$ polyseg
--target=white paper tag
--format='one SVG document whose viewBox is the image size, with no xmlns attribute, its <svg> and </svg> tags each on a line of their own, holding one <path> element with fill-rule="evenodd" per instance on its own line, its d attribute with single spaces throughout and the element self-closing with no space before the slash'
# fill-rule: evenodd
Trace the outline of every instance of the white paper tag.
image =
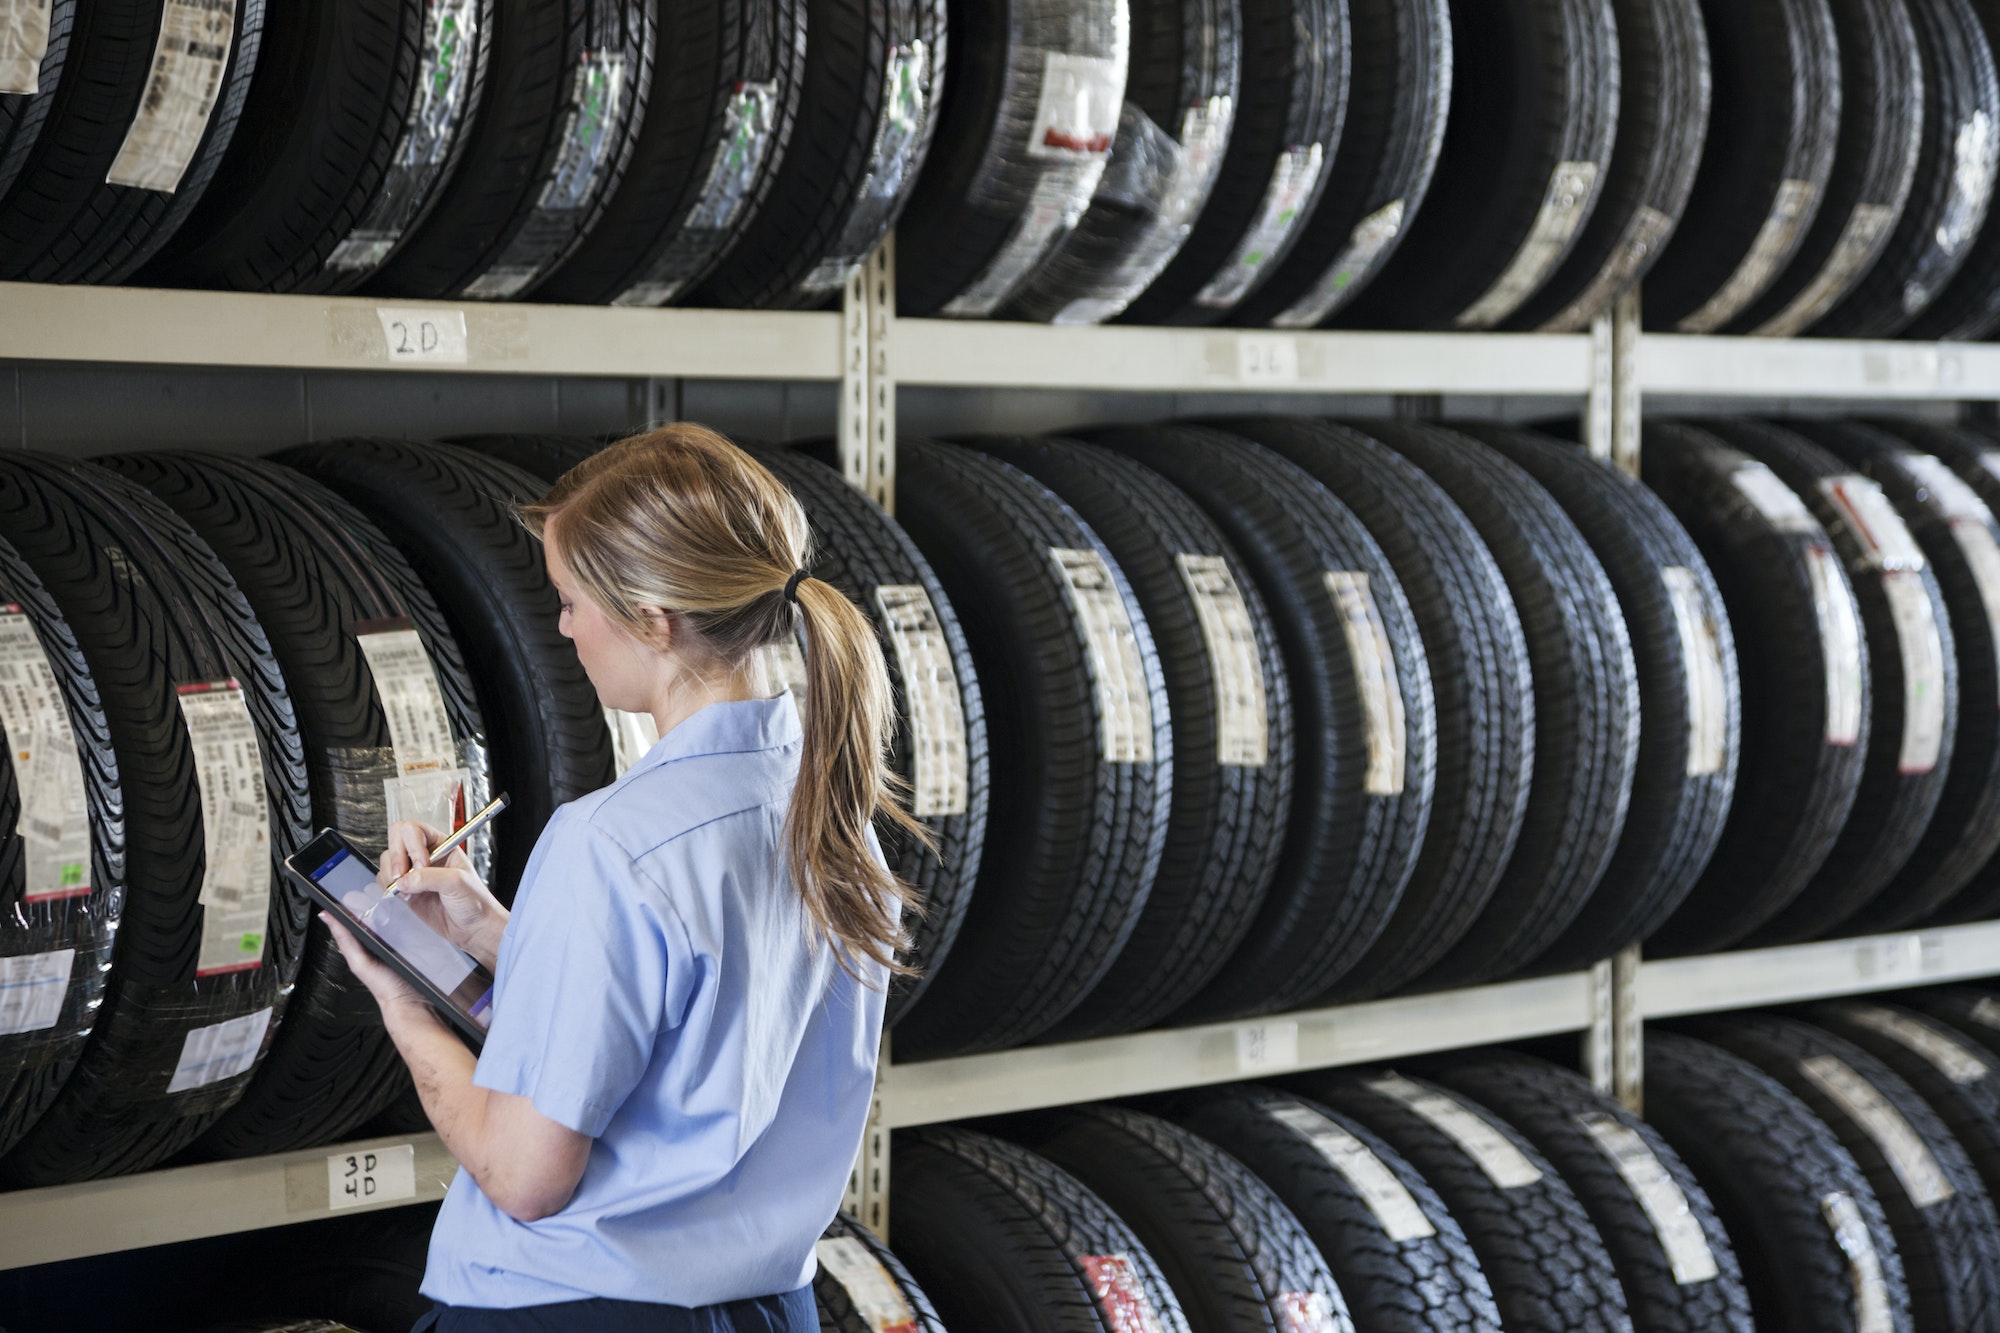
<svg viewBox="0 0 2000 1333">
<path fill-rule="evenodd" d="M 1299 377 L 1298 346 L 1295 338 L 1284 335 L 1244 333 L 1237 335 L 1238 382 L 1249 384 L 1284 385 L 1295 384 Z"/>
<path fill-rule="evenodd" d="M 1862 721 L 1863 680 L 1859 618 L 1852 592 L 1830 547 L 1816 541 L 1804 549 L 1826 669 L 1826 743 L 1833 745 L 1851 745 L 1857 742 Z"/>
<path fill-rule="evenodd" d="M 1861 1003 L 1848 1003 L 1839 1007 L 1845 1017 L 1894 1041 L 1923 1058 L 1954 1083 L 1965 1086 L 1976 1083 L 1989 1072 L 1989 1066 L 1966 1044 L 1929 1023 L 1919 1021 L 1884 1006 Z"/>
<path fill-rule="evenodd" d="M 1837 1244 L 1847 1258 L 1855 1300 L 1854 1333 L 1894 1333 L 1895 1326 L 1879 1256 L 1865 1221 L 1853 1199 L 1844 1192 L 1832 1192 L 1822 1198 L 1821 1208 Z"/>
<path fill-rule="evenodd" d="M 50 30 L 51 0 L 0 0 L 0 94 L 32 95 L 38 91 L 39 67 L 45 57 Z"/>
<path fill-rule="evenodd" d="M 1248 293 L 1266 265 L 1283 253 L 1319 178 L 1326 153 L 1321 143 L 1289 146 L 1279 155 L 1255 218 L 1223 265 L 1194 298 L 1194 305 L 1223 311 L 1232 308 Z"/>
<path fill-rule="evenodd" d="M 660 738 L 652 715 L 605 708 L 603 712 L 611 738 L 616 772 L 622 775 L 644 756 Z"/>
<path fill-rule="evenodd" d="M 1680 641 L 1686 689 L 1686 707 L 1688 732 L 1686 774 L 1691 777 L 1719 773 L 1725 765 L 1728 745 L 1728 709 L 1727 686 L 1717 624 L 1708 609 L 1698 578 L 1686 567 L 1666 566 L 1661 571 Z"/>
<path fill-rule="evenodd" d="M 237 0 L 164 0 L 161 25 L 151 66 L 135 117 L 105 179 L 108 184 L 170 193 L 176 190 L 206 133 L 213 108 L 220 95 L 233 41 Z"/>
<path fill-rule="evenodd" d="M 1952 1197 L 1956 1193 L 1929 1148 L 1896 1108 L 1871 1084 L 1835 1055 L 1816 1055 L 1799 1061 L 1800 1072 L 1840 1107 L 1874 1141 L 1916 1208 L 1927 1208 Z"/>
<path fill-rule="evenodd" d="M 966 813 L 969 799 L 968 746 L 961 692 L 947 641 L 930 598 L 921 584 L 876 586 L 875 603 L 889 637 L 903 685 L 914 770 L 911 811 L 918 819 Z"/>
<path fill-rule="evenodd" d="M 1108 1255 L 1084 1255 L 1078 1260 L 1088 1279 L 1110 1333 L 1165 1333 L 1131 1254 L 1116 1253 Z"/>
<path fill-rule="evenodd" d="M 1948 520 L 1967 519 L 1990 522 L 1994 515 L 1973 488 L 1956 474 L 1950 466 L 1934 455 L 1910 452 L 1897 455 L 1897 461 L 1902 471 L 1921 488 L 1922 496 L 1940 516 Z"/>
<path fill-rule="evenodd" d="M 462 309 L 377 307 L 376 312 L 383 334 L 387 359 L 393 364 L 466 364 L 468 360 L 466 317 Z"/>
<path fill-rule="evenodd" d="M 457 766 L 457 754 L 449 714 L 433 666 L 417 631 L 404 620 L 356 626 L 358 643 L 368 663 L 376 696 L 386 718 L 398 770 L 403 775 L 447 770 Z"/>
<path fill-rule="evenodd" d="M 1903 679 L 1904 727 L 1898 759 L 1898 772 L 1905 775 L 1928 773 L 1936 767 L 1944 734 L 1946 709 L 1943 648 L 1932 602 L 1918 570 L 1889 569 L 1879 576 L 1890 607 L 1900 650 Z"/>
<path fill-rule="evenodd" d="M 1336 1294 L 1323 1291 L 1284 1291 L 1278 1294 L 1277 1305 L 1282 1314 L 1282 1333 L 1354 1333 L 1347 1319 L 1344 1304 Z"/>
<path fill-rule="evenodd" d="M 919 1326 L 907 1299 L 886 1268 L 862 1241 L 850 1236 L 819 1239 L 814 1248 L 819 1263 L 843 1288 L 857 1313 L 872 1333 L 916 1333 Z"/>
<path fill-rule="evenodd" d="M 1901 214 L 1900 207 L 1865 203 L 1856 205 L 1831 254 L 1813 279 L 1779 312 L 1753 331 L 1756 336 L 1789 337 L 1798 335 L 1824 315 L 1848 291 L 1857 275 L 1878 256 L 1882 239 Z"/>
<path fill-rule="evenodd" d="M 1613 260 L 1602 269 L 1596 279 L 1565 308 L 1541 327 L 1544 332 L 1581 332 L 1618 297 L 1630 289 L 1642 266 L 1672 234 L 1678 219 L 1648 205 L 1641 205 L 1633 215 Z"/>
<path fill-rule="evenodd" d="M 267 1007 L 245 1016 L 192 1030 L 186 1036 L 181 1055 L 167 1088 L 169 1094 L 190 1090 L 238 1076 L 252 1068 L 271 1021 L 272 1009 Z"/>
<path fill-rule="evenodd" d="M 1084 633 L 1106 763 L 1151 763 L 1154 758 L 1154 726 L 1148 682 L 1126 604 L 1104 559 L 1095 549 L 1051 548 L 1051 557 L 1063 581 L 1075 618 Z"/>
<path fill-rule="evenodd" d="M 260 967 L 268 921 L 272 873 L 269 840 L 269 813 L 258 736 L 241 687 L 234 679 L 178 687 L 178 699 L 193 752 L 203 823 L 204 876 L 199 896 L 204 918 L 196 976 Z"/>
<path fill-rule="evenodd" d="M 1399 795 L 1403 792 L 1406 761 L 1406 717 L 1395 660 L 1365 571 L 1324 571 L 1324 583 L 1339 609 L 1365 719 L 1369 760 L 1363 790 L 1370 795 Z"/>
<path fill-rule="evenodd" d="M 1126 69 L 1122 60 L 1052 51 L 1045 53 L 1040 93 L 1026 148 L 1029 157 L 1047 159 L 1103 158 L 1109 154 L 1123 100 Z"/>
<path fill-rule="evenodd" d="M 1217 760 L 1218 764 L 1261 767 L 1268 762 L 1269 715 L 1266 687 L 1257 640 L 1246 602 L 1224 556 L 1182 552 L 1175 558 L 1195 604 L 1209 659 L 1217 706 Z"/>
<path fill-rule="evenodd" d="M 1485 294 L 1456 317 L 1453 324 L 1460 329 L 1487 329 L 1507 319 L 1536 291 L 1567 252 L 1595 197 L 1599 165 L 1590 161 L 1564 161 L 1555 165 L 1534 224 L 1506 269 Z"/>
<path fill-rule="evenodd" d="M 413 1144 L 403 1144 L 363 1151 L 330 1155 L 327 1159 L 330 1209 L 336 1210 L 414 1198 L 416 1193 Z"/>
<path fill-rule="evenodd" d="M 1269 1117 L 1302 1137 L 1335 1169 L 1371 1210 L 1388 1239 L 1398 1242 L 1435 1236 L 1437 1230 L 1399 1178 L 1367 1146 L 1329 1118 L 1301 1104 L 1288 1102 L 1267 1107 Z"/>
<path fill-rule="evenodd" d="M 1239 1025 L 1235 1031 L 1238 1072 L 1246 1075 L 1294 1069 L 1299 1063 L 1299 1025 L 1293 1020 L 1271 1019 Z"/>
<path fill-rule="evenodd" d="M 1746 459 L 1737 464 L 1731 479 L 1738 491 L 1778 532 L 1819 535 L 1824 531 L 1803 500 L 1766 465 L 1756 460 Z"/>
<path fill-rule="evenodd" d="M 1880 486 L 1871 479 L 1856 474 L 1849 474 L 1819 480 L 1820 490 L 1839 510 L 1863 547 L 1872 568 L 1922 570 L 1924 558 L 1920 547 Z"/>
<path fill-rule="evenodd" d="M 1483 1117 L 1441 1090 L 1421 1086 L 1402 1076 L 1392 1073 L 1368 1080 L 1370 1089 L 1396 1100 L 1451 1139 L 1479 1166 L 1497 1188 L 1508 1189 L 1534 1184 L 1542 1178 L 1542 1173 L 1511 1141 Z"/>
<path fill-rule="evenodd" d="M 60 1015 L 69 987 L 76 950 L 67 948 L 43 953 L 0 958 L 0 1035 L 10 1035 L 46 1029 L 54 1025 Z"/>
<path fill-rule="evenodd" d="M 1355 227 L 1346 246 L 1305 295 L 1270 321 L 1273 326 L 1283 328 L 1313 328 L 1325 320 L 1347 297 L 1355 283 L 1371 272 L 1379 255 L 1402 232 L 1407 202 L 1399 197 L 1367 216 Z"/>
<path fill-rule="evenodd" d="M 1678 1285 L 1690 1285 L 1714 1279 L 1720 1271 L 1699 1221 L 1692 1213 L 1684 1192 L 1640 1134 L 1607 1113 L 1589 1111 L 1575 1117 L 1627 1184 L 1650 1221 Z"/>
<path fill-rule="evenodd" d="M 1769 214 L 1735 272 L 1700 309 L 1686 317 L 1676 326 L 1679 333 L 1711 334 L 1732 320 L 1764 292 L 1782 264 L 1793 254 L 1799 235 L 1818 200 L 1818 187 L 1810 181 L 1784 180 L 1778 188 Z"/>
<path fill-rule="evenodd" d="M 27 616 L 15 604 L 0 604 L 0 725 L 4 727 L 21 802 L 17 826 L 23 845 L 25 900 L 30 902 L 89 894 L 92 890 L 90 810 L 76 740 L 58 679 Z"/>
</svg>

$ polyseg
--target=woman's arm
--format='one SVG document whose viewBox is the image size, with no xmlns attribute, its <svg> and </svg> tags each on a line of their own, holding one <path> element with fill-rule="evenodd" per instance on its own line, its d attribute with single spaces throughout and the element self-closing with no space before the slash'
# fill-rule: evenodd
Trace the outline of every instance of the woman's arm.
<svg viewBox="0 0 2000 1333">
<path fill-rule="evenodd" d="M 587 1164 L 592 1139 L 541 1114 L 529 1099 L 478 1087 L 472 1081 L 477 1060 L 425 1001 L 393 971 L 366 952 L 336 920 L 323 916 L 351 969 L 378 1000 L 388 1033 L 408 1065 L 425 1110 L 444 1143 L 497 1208 L 519 1221 L 530 1222 L 558 1213 L 571 1198 Z"/>
</svg>

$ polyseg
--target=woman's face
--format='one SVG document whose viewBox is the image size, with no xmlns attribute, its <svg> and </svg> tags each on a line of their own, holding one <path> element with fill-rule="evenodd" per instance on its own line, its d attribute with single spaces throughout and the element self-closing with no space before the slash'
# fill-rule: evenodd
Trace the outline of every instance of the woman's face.
<svg viewBox="0 0 2000 1333">
<path fill-rule="evenodd" d="M 581 663 L 605 706 L 633 712 L 651 712 L 663 664 L 661 652 L 637 640 L 579 588 L 563 560 L 552 523 L 545 530 L 543 543 L 547 572 L 561 599 L 560 632 L 573 641 Z"/>
</svg>

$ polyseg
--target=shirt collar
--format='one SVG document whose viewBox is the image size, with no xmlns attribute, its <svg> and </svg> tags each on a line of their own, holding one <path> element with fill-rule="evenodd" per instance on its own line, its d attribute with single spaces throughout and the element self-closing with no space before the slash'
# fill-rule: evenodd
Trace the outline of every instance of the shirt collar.
<svg viewBox="0 0 2000 1333">
<path fill-rule="evenodd" d="M 801 743 L 802 730 L 793 694 L 789 690 L 773 698 L 713 703 L 694 713 L 658 740 L 632 768 L 634 772 L 676 760 L 718 754 L 763 751 Z"/>
</svg>

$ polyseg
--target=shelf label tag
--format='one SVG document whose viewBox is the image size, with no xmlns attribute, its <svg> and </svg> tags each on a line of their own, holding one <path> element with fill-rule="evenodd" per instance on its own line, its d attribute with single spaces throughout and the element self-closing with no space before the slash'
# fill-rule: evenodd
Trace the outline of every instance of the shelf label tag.
<svg viewBox="0 0 2000 1333">
<path fill-rule="evenodd" d="M 1990 1068 L 1969 1046 L 1934 1025 L 1880 1005 L 1860 1003 L 1840 1005 L 1841 1013 L 1850 1020 L 1896 1042 L 1927 1061 L 1953 1082 L 1960 1085 L 1970 1085 L 1985 1077 Z"/>
<path fill-rule="evenodd" d="M 1709 1281 L 1720 1271 L 1699 1221 L 1691 1211 L 1684 1192 L 1640 1134 L 1611 1115 L 1587 1111 L 1576 1118 L 1623 1179 L 1646 1214 L 1667 1257 L 1677 1285 L 1688 1285 Z"/>
<path fill-rule="evenodd" d="M 415 1198 L 414 1144 L 401 1144 L 382 1148 L 331 1155 L 327 1158 L 329 1209 L 338 1210 L 365 1205 Z"/>
<path fill-rule="evenodd" d="M 1284 1102 L 1269 1106 L 1268 1116 L 1306 1140 L 1347 1182 L 1374 1214 L 1387 1239 L 1398 1242 L 1434 1236 L 1437 1230 L 1399 1178 L 1362 1142 L 1326 1116 L 1298 1102 Z"/>
<path fill-rule="evenodd" d="M 46 1029 L 54 1025 L 60 1015 L 69 988 L 76 951 L 73 947 L 60 950 L 14 957 L 0 957 L 0 1035 L 10 1035 Z"/>
<path fill-rule="evenodd" d="M 1534 1184 L 1542 1178 L 1542 1173 L 1510 1139 L 1475 1111 L 1440 1090 L 1424 1086 L 1393 1072 L 1367 1081 L 1371 1090 L 1398 1102 L 1452 1140 L 1502 1190 Z"/>
<path fill-rule="evenodd" d="M 252 1068 L 271 1021 L 272 1009 L 267 1006 L 248 1015 L 192 1030 L 186 1034 L 181 1055 L 167 1088 L 169 1094 L 201 1087 L 241 1075 Z"/>
<path fill-rule="evenodd" d="M 1248 384 L 1286 385 L 1295 384 L 1299 378 L 1298 344 L 1295 338 L 1287 335 L 1263 335 L 1246 333 L 1237 336 L 1237 377 L 1240 382 Z"/>
<path fill-rule="evenodd" d="M 1917 979 L 1942 966 L 1944 953 L 1942 941 L 1914 935 L 1901 935 L 1862 941 L 1856 950 L 1856 973 L 1861 980 L 1876 983 L 1890 983 Z"/>
<path fill-rule="evenodd" d="M 1234 1030 L 1238 1071 L 1247 1074 L 1294 1069 L 1299 1063 L 1299 1026 L 1295 1020 L 1270 1020 L 1240 1025 Z"/>
<path fill-rule="evenodd" d="M 863 1242 L 850 1235 L 819 1240 L 814 1248 L 818 1261 L 844 1290 L 870 1333 L 920 1333 L 920 1324 L 906 1297 L 885 1267 Z"/>
<path fill-rule="evenodd" d="M 1898 1110 L 1875 1087 L 1843 1061 L 1832 1055 L 1816 1055 L 1800 1061 L 1799 1071 L 1830 1099 L 1874 1141 L 1913 1204 L 1921 1210 L 1954 1197 L 1955 1190 L 1927 1145 Z"/>
<path fill-rule="evenodd" d="M 463 310 L 393 307 L 376 308 L 376 314 L 381 326 L 388 361 L 393 364 L 464 364 L 468 362 L 466 317 Z"/>
</svg>

